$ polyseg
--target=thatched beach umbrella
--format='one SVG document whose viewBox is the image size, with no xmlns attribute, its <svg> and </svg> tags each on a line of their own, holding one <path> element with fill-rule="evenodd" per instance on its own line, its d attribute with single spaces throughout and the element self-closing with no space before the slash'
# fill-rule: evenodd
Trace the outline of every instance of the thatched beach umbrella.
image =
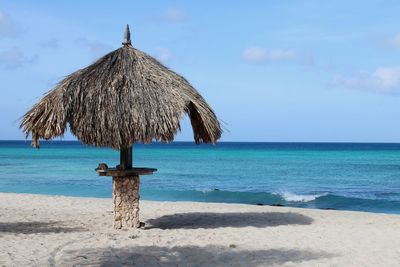
<svg viewBox="0 0 400 267">
<path fill-rule="evenodd" d="M 132 144 L 137 143 L 148 143 L 155 141 L 171 142 L 180 128 L 180 121 L 186 113 L 189 117 L 192 125 L 195 143 L 214 143 L 220 138 L 222 130 L 216 115 L 200 94 L 194 89 L 186 79 L 164 66 L 154 58 L 141 51 L 134 48 L 131 43 L 129 28 L 127 24 L 122 47 L 104 56 L 91 65 L 71 74 L 61 81 L 54 89 L 49 92 L 23 116 L 21 126 L 27 137 L 31 134 L 33 147 L 39 147 L 39 139 L 47 140 L 63 135 L 69 124 L 70 131 L 84 144 L 102 147 L 110 147 L 120 151 L 120 164 L 115 168 L 109 168 L 104 164 L 100 164 L 97 170 L 100 175 L 113 176 L 114 227 L 118 228 L 125 227 L 139 227 L 140 223 L 138 215 L 139 207 L 139 175 L 152 173 L 155 169 L 132 167 Z"/>
</svg>

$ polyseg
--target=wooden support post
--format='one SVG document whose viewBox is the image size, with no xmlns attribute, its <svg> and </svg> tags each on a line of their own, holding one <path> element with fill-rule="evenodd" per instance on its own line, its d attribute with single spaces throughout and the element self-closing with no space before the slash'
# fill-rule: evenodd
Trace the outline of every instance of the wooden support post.
<svg viewBox="0 0 400 267">
<path fill-rule="evenodd" d="M 120 153 L 120 167 L 118 167 L 122 170 L 125 170 L 132 169 L 133 165 L 132 160 L 132 146 L 128 148 L 121 148 Z"/>
<path fill-rule="evenodd" d="M 100 176 L 113 176 L 112 189 L 112 195 L 114 210 L 114 228 L 118 229 L 125 228 L 135 228 L 144 227 L 144 223 L 140 222 L 139 217 L 139 201 L 140 197 L 139 192 L 139 175 L 151 174 L 158 170 L 151 168 L 133 168 L 132 159 L 132 147 L 131 147 L 120 150 L 120 165 L 116 168 L 108 168 L 107 164 L 101 162 L 96 169 Z"/>
</svg>

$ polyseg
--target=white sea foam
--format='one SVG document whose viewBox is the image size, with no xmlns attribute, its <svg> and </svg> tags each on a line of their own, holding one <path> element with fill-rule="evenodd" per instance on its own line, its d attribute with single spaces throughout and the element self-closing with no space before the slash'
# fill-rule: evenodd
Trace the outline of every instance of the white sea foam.
<svg viewBox="0 0 400 267">
<path fill-rule="evenodd" d="M 207 193 L 215 191 L 219 191 L 219 189 L 217 188 L 196 188 L 195 191 L 199 191 L 203 193 Z"/>
<path fill-rule="evenodd" d="M 281 195 L 284 200 L 294 202 L 307 202 L 312 201 L 318 198 L 319 197 L 327 195 L 327 193 L 320 194 L 308 195 L 296 194 L 292 193 L 285 191 L 287 192 L 282 192 L 278 194 Z"/>
</svg>

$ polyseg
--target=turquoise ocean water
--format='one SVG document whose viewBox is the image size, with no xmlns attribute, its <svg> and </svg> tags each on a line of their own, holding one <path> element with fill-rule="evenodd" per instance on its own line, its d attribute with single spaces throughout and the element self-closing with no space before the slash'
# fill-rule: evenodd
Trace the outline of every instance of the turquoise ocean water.
<svg viewBox="0 0 400 267">
<path fill-rule="evenodd" d="M 396 213 L 400 213 L 400 144 L 315 143 L 220 143 L 216 146 L 179 142 L 168 144 L 134 145 L 134 165 L 140 167 L 153 167 L 159 169 L 155 175 L 141 176 L 141 199 L 155 200 L 223 202 L 291 206 L 300 207 Z M 32 149 L 29 141 L 0 141 L 0 192 L 12 192 L 91 197 L 111 197 L 111 177 L 98 177 L 94 170 L 101 161 L 111 166 L 118 164 L 119 153 L 110 149 L 102 149 L 83 146 L 77 142 L 65 141 L 42 142 L 42 149 Z"/>
</svg>

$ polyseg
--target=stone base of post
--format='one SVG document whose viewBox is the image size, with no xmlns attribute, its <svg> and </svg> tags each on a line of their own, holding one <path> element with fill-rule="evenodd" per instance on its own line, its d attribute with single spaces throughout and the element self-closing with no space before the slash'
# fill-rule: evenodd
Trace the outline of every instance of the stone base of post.
<svg viewBox="0 0 400 267">
<path fill-rule="evenodd" d="M 114 227 L 115 229 L 140 227 L 141 225 L 139 219 L 139 178 L 138 174 L 133 176 L 123 177 L 113 177 L 113 188 L 112 192 L 114 208 Z"/>
</svg>

